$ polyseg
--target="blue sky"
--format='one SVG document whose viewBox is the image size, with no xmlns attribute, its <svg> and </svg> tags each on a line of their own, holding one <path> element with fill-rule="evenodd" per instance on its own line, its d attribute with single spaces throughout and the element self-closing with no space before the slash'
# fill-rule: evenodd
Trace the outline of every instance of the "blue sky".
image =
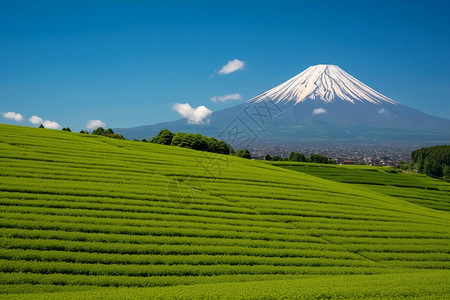
<svg viewBox="0 0 450 300">
<path fill-rule="evenodd" d="M 88 120 L 100 120 L 108 127 L 133 127 L 178 119 L 180 115 L 171 108 L 176 103 L 189 103 L 193 108 L 202 105 L 213 111 L 228 107 L 249 99 L 283 82 L 312 65 L 323 63 L 338 65 L 353 76 L 385 95 L 401 103 L 437 116 L 450 119 L 450 1 L 177 1 L 0 1 L 0 113 L 15 112 L 24 116 L 21 122 L 0 116 L 0 123 L 34 126 L 27 119 L 33 115 L 76 130 L 85 129 Z M 224 76 L 217 73 L 229 61 L 235 59 L 245 62 L 245 68 Z M 212 97 L 239 93 L 243 99 L 211 102 Z"/>
</svg>

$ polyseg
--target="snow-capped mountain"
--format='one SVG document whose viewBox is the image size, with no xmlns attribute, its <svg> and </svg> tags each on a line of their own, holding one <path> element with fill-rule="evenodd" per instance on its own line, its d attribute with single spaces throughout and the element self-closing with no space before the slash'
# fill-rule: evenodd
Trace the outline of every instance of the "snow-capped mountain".
<svg viewBox="0 0 450 300">
<path fill-rule="evenodd" d="M 389 103 L 394 104 L 398 104 L 395 101 L 379 93 L 350 75 L 335 65 L 329 65 L 321 64 L 312 66 L 289 80 L 248 101 L 252 103 L 262 102 L 268 100 L 280 103 L 294 101 L 296 104 L 308 100 L 320 100 L 329 103 L 341 99 L 352 103 L 366 101 L 375 104 Z"/>
<path fill-rule="evenodd" d="M 128 138 L 148 139 L 154 136 L 162 129 L 168 129 L 175 132 L 199 133 L 225 140 L 235 148 L 242 148 L 254 142 L 299 143 L 306 141 L 385 142 L 425 142 L 450 143 L 450 120 L 435 117 L 403 105 L 381 94 L 334 65 L 314 65 L 283 83 L 245 102 L 227 109 L 213 112 L 209 123 L 198 125 L 188 124 L 186 118 L 176 121 L 126 129 L 114 129 Z M 245 136 L 231 140 L 232 136 L 243 132 Z M 238 140 L 250 143 L 238 145 L 233 143 Z"/>
</svg>

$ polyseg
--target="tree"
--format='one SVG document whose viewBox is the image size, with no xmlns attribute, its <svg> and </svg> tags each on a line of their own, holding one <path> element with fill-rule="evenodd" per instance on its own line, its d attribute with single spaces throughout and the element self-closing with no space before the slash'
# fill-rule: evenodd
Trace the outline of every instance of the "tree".
<svg viewBox="0 0 450 300">
<path fill-rule="evenodd" d="M 44 124 L 40 124 L 39 128 L 46 128 L 42 125 Z"/>
<path fill-rule="evenodd" d="M 185 134 L 186 133 L 180 132 L 179 132 L 175 134 L 172 139 L 171 144 L 171 145 L 175 146 L 179 146 L 180 145 L 183 138 Z"/>
<path fill-rule="evenodd" d="M 320 154 L 311 154 L 309 158 L 310 163 L 311 162 L 318 163 L 322 163 L 326 164 L 329 163 L 329 159 L 325 156 Z"/>
<path fill-rule="evenodd" d="M 429 158 L 425 159 L 423 167 L 423 172 L 426 174 L 437 176 L 442 176 L 441 167 L 437 158 L 433 157 L 427 157 Z"/>
<path fill-rule="evenodd" d="M 173 137 L 175 136 L 175 133 L 173 133 L 170 131 L 166 129 L 163 129 L 154 137 L 149 141 L 152 143 L 154 143 L 166 145 L 171 145 Z"/>
<path fill-rule="evenodd" d="M 192 136 L 191 149 L 203 151 L 207 151 L 208 149 L 208 143 L 207 138 L 199 134 L 195 134 Z"/>
<path fill-rule="evenodd" d="M 65 127 L 60 130 L 64 131 L 71 132 L 71 129 L 69 127 Z"/>
<path fill-rule="evenodd" d="M 237 150 L 235 155 L 238 157 L 249 159 L 251 159 L 251 155 L 248 149 L 241 149 Z"/>
<path fill-rule="evenodd" d="M 125 138 L 120 134 L 114 133 L 114 131 L 110 128 L 109 128 L 106 130 L 101 127 L 99 127 L 93 131 L 92 134 L 95 135 L 99 135 L 108 137 L 117 139 L 121 139 L 124 140 Z"/>
<path fill-rule="evenodd" d="M 306 162 L 306 158 L 304 154 L 299 153 L 295 152 L 291 152 L 288 160 L 290 161 L 299 162 Z"/>
<path fill-rule="evenodd" d="M 268 154 L 266 154 L 264 158 L 266 161 L 271 161 L 272 159 L 272 157 Z"/>
<path fill-rule="evenodd" d="M 92 133 L 94 135 L 99 135 L 106 136 L 106 131 L 101 127 L 99 127 L 95 129 Z"/>
<path fill-rule="evenodd" d="M 440 177 L 444 177 L 444 173 L 448 172 L 446 167 L 450 166 L 450 145 L 440 145 L 438 146 L 426 147 L 422 148 L 412 151 L 411 157 L 416 164 L 417 162 L 417 167 L 418 171 L 426 174 Z"/>
<path fill-rule="evenodd" d="M 230 144 L 229 146 L 226 142 L 222 141 L 218 141 L 219 149 L 219 153 L 224 154 L 232 154 L 234 153 L 234 149 L 233 149 Z"/>
<path fill-rule="evenodd" d="M 446 165 L 444 165 L 443 170 L 443 179 L 446 181 L 450 181 L 450 166 Z"/>
<path fill-rule="evenodd" d="M 181 147 L 190 148 L 188 149 L 193 149 L 192 146 L 194 142 L 194 135 L 192 134 L 184 134 L 179 145 Z"/>
</svg>

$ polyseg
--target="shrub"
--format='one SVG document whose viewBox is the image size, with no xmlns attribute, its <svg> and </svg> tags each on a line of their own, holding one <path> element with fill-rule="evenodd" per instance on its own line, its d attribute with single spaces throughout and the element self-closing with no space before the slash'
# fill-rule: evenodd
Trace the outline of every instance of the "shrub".
<svg viewBox="0 0 450 300">
<path fill-rule="evenodd" d="M 241 149 L 237 150 L 235 155 L 238 157 L 249 159 L 251 159 L 251 155 L 248 149 Z"/>
</svg>

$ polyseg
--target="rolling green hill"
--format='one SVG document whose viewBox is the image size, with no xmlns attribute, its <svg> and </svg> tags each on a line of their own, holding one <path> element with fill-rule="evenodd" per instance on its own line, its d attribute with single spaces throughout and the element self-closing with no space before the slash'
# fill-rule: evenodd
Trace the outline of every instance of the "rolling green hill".
<svg viewBox="0 0 450 300">
<path fill-rule="evenodd" d="M 449 212 L 430 208 L 408 201 L 408 196 L 396 197 L 362 187 L 335 182 L 299 172 L 240 158 L 148 143 L 116 140 L 104 137 L 50 130 L 4 125 L 0 125 L 0 244 L 0 290 L 4 298 L 78 299 L 83 298 L 198 298 L 205 297 L 232 298 L 285 298 L 394 297 L 444 297 L 450 295 L 450 226 Z"/>
<path fill-rule="evenodd" d="M 376 192 L 394 197 L 426 207 L 439 210 L 450 211 L 450 184 L 438 179 L 432 178 L 425 175 L 413 173 L 402 173 L 400 170 L 388 167 L 380 167 L 357 165 L 347 166 L 292 162 L 279 162 L 263 161 L 266 163 L 288 169 L 308 174 L 337 182 L 346 183 L 365 188 Z"/>
</svg>

